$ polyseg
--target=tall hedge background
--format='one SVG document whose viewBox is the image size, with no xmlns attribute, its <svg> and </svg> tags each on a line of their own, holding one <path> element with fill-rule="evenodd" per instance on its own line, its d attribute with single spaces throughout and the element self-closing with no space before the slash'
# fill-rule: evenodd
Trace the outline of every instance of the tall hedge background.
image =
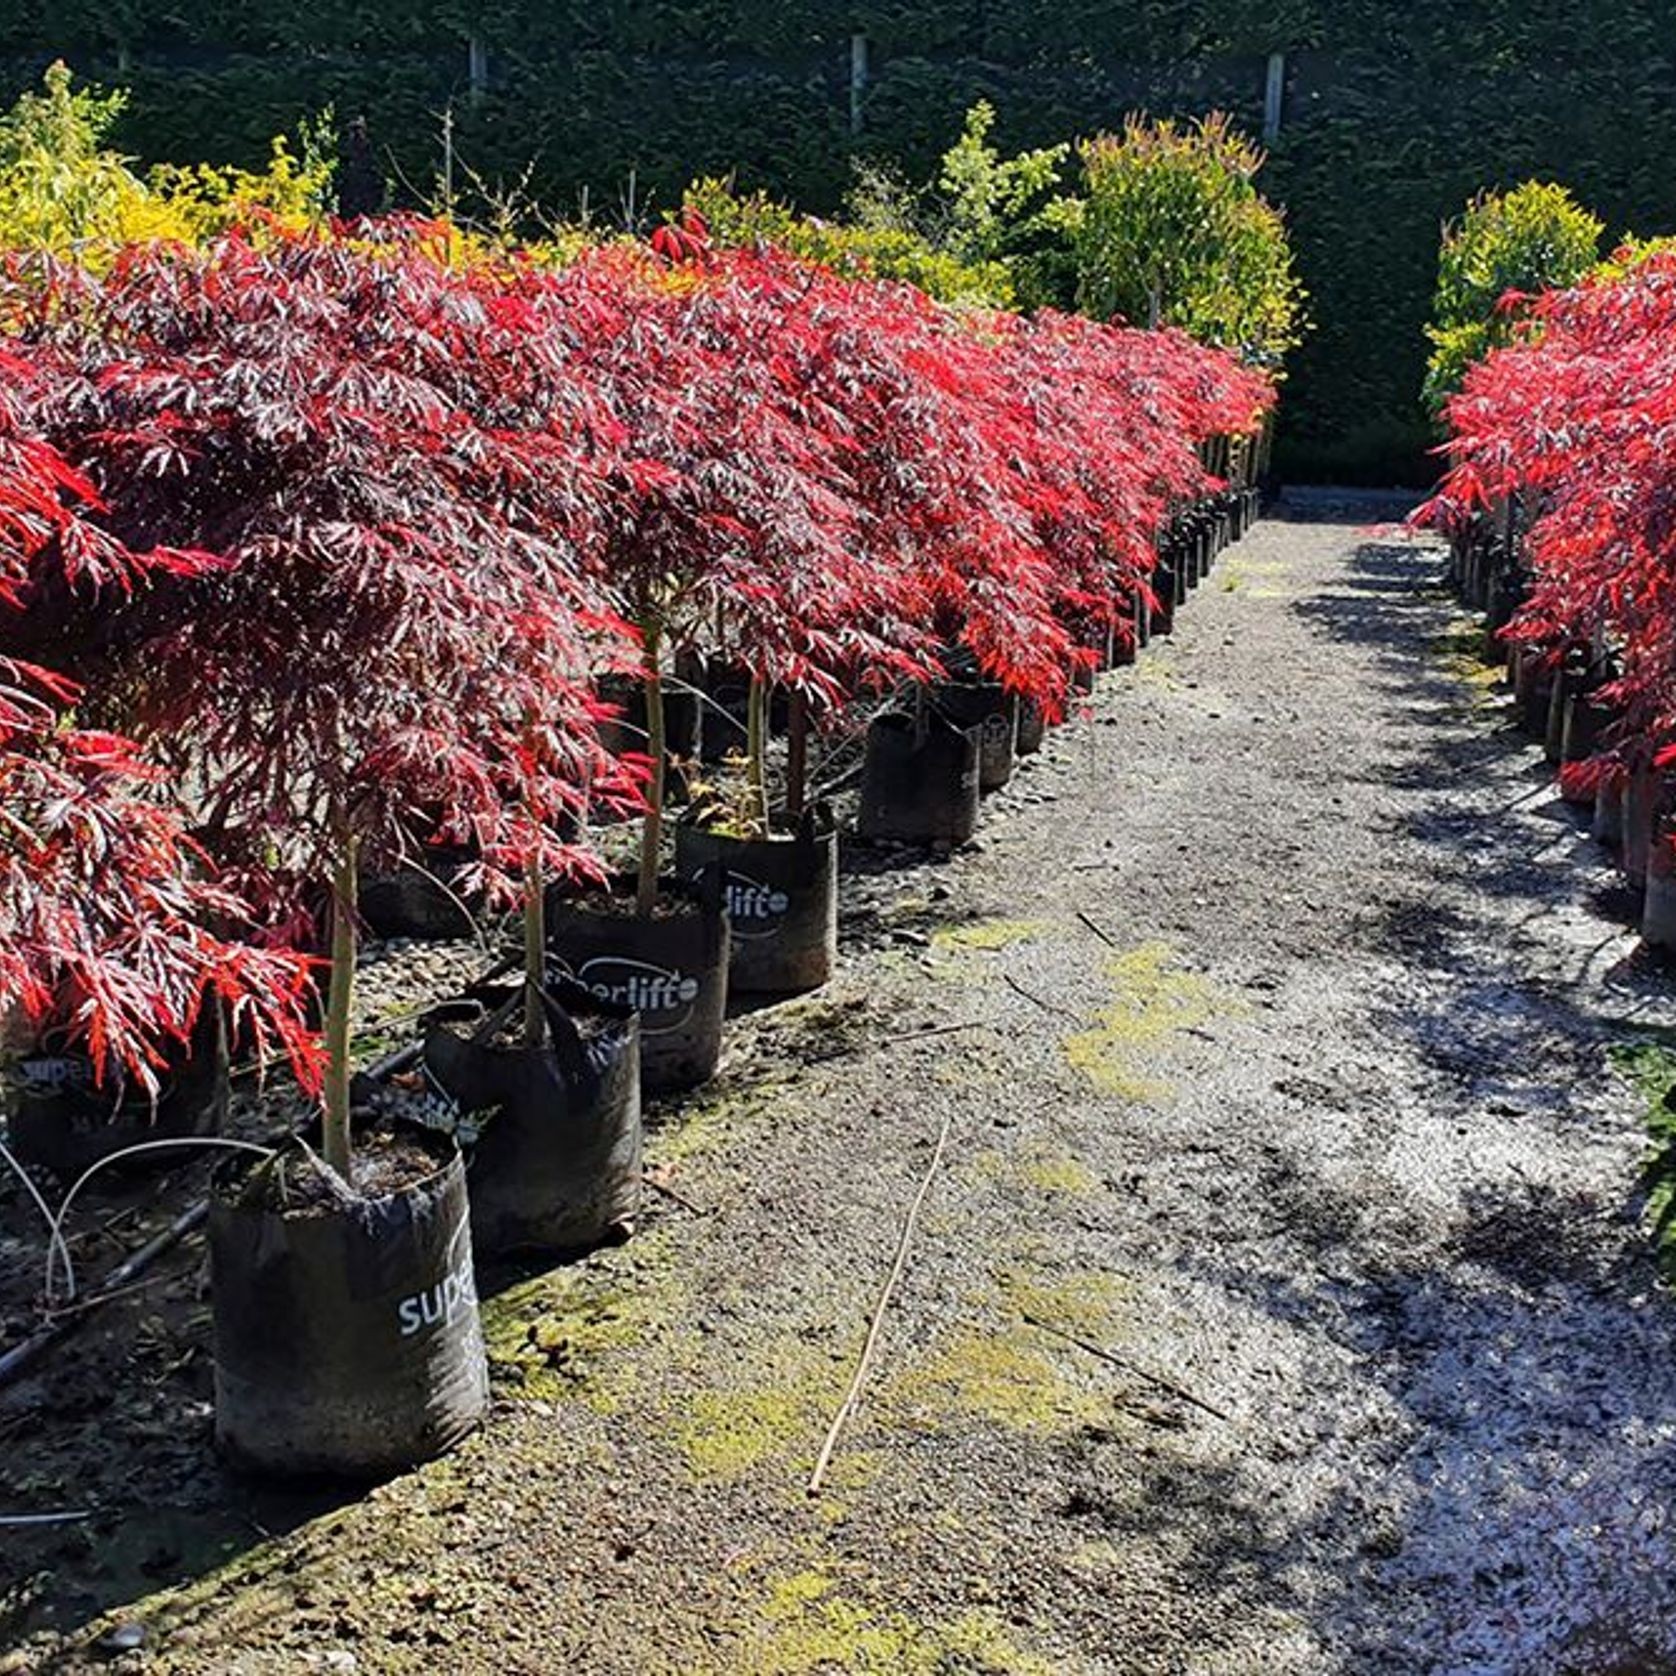
<svg viewBox="0 0 1676 1676">
<path fill-rule="evenodd" d="M 729 171 L 819 211 L 837 206 L 854 151 L 891 156 L 927 174 L 977 96 L 996 103 L 1003 146 L 1038 144 L 1116 124 L 1126 109 L 1189 114 L 1220 106 L 1260 131 L 1267 54 L 1287 54 L 1283 119 L 1263 184 L 1290 216 L 1317 327 L 1294 361 L 1281 461 L 1292 477 L 1391 480 L 1425 474 L 1427 437 L 1418 404 L 1439 222 L 1475 190 L 1545 174 L 1567 182 L 1617 231 L 1676 231 L 1676 11 L 1669 0 L 1531 0 L 1375 5 L 1366 0 L 1060 0 L 1053 6 L 985 0 L 861 0 L 841 7 L 805 0 L 502 0 L 492 7 L 456 0 L 60 0 L 0 14 L 0 93 L 10 98 L 59 55 L 80 73 L 133 91 L 121 139 L 142 160 L 260 161 L 270 135 L 330 101 L 341 118 L 365 113 L 377 147 L 416 188 L 429 187 L 438 167 L 438 113 L 452 100 L 460 155 L 484 175 L 516 176 L 533 160 L 533 187 L 562 210 L 587 186 L 594 205 L 610 208 L 629 176 L 670 204 L 690 175 Z M 850 132 L 850 39 L 868 37 L 870 78 L 859 137 Z M 473 96 L 467 43 L 474 35 L 486 51 L 487 85 Z"/>
</svg>

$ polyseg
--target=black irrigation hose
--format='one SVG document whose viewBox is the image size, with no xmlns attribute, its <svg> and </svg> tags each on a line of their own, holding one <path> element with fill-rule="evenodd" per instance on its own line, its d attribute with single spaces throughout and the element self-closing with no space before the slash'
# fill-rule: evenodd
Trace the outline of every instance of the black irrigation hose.
<svg viewBox="0 0 1676 1676">
<path fill-rule="evenodd" d="M 199 1228 L 208 1216 L 209 1202 L 206 1197 L 187 1208 L 159 1233 L 104 1276 L 98 1291 L 83 1301 L 83 1306 L 53 1318 L 29 1337 L 0 1356 L 0 1386 L 20 1374 L 35 1357 L 68 1334 L 94 1311 L 90 1308 L 135 1280 L 157 1259 Z"/>
</svg>

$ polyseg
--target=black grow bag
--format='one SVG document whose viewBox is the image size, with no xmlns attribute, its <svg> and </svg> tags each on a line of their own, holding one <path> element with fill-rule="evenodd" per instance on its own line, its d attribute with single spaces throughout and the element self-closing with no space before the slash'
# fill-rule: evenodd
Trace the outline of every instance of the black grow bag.
<svg viewBox="0 0 1676 1676">
<path fill-rule="evenodd" d="M 904 711 L 885 711 L 874 718 L 868 730 L 857 829 L 863 839 L 875 842 L 962 844 L 970 840 L 977 826 L 979 795 L 978 743 L 975 734 L 954 724 L 928 706 L 918 716 Z"/>
<path fill-rule="evenodd" d="M 473 1039 L 493 1017 L 509 1010 L 513 1030 L 522 1021 L 522 988 L 482 986 L 433 1010 L 424 1020 L 423 1064 L 436 1085 L 464 1113 L 488 1115 L 467 1163 L 473 1247 L 479 1257 L 520 1250 L 567 1251 L 589 1247 L 629 1231 L 639 1208 L 642 1146 L 638 1015 L 631 1009 L 599 1000 L 574 983 L 562 982 L 542 996 L 549 1040 L 535 1048 L 495 1038 Z"/>
<path fill-rule="evenodd" d="M 455 887 L 455 879 L 468 858 L 464 849 L 426 849 L 417 866 L 405 865 L 390 874 L 364 876 L 359 884 L 358 911 L 370 934 L 381 939 L 451 940 L 472 937 L 477 930 Z"/>
<path fill-rule="evenodd" d="M 1018 756 L 1034 755 L 1040 751 L 1044 742 L 1046 727 L 1045 715 L 1040 705 L 1031 699 L 1019 704 L 1015 749 Z"/>
<path fill-rule="evenodd" d="M 188 1043 L 166 1045 L 156 1100 L 137 1087 L 126 1088 L 119 1082 L 96 1086 L 92 1060 L 82 1053 L 25 1055 L 14 1067 L 8 1136 L 8 1147 L 20 1161 L 47 1168 L 64 1178 L 74 1177 L 115 1152 L 144 1143 L 217 1135 L 223 1130 L 228 1106 L 228 1048 L 225 1018 L 219 1006 L 207 1002 Z M 192 1149 L 169 1149 L 142 1153 L 111 1166 L 112 1170 L 159 1168 L 180 1163 Z"/>
<path fill-rule="evenodd" d="M 598 680 L 600 698 L 620 708 L 620 716 L 601 722 L 598 731 L 601 742 L 615 754 L 647 754 L 649 747 L 645 683 L 639 676 L 611 674 Z M 699 754 L 701 701 L 696 693 L 666 679 L 662 686 L 666 757 L 672 767 Z"/>
<path fill-rule="evenodd" d="M 282 1212 L 238 1202 L 251 1168 L 245 1160 L 232 1160 L 217 1172 L 210 1197 L 209 1244 L 215 1335 L 216 1437 L 221 1449 L 240 1466 L 267 1473 L 379 1478 L 447 1451 L 482 1422 L 489 1402 L 488 1376 L 475 1291 L 464 1165 L 453 1142 L 434 1132 L 403 1124 L 400 1131 L 431 1154 L 436 1168 L 421 1180 L 386 1194 Z M 289 1168 L 315 1170 L 294 1143 Z"/>
<path fill-rule="evenodd" d="M 649 920 L 630 912 L 635 887 L 631 877 L 614 881 L 613 904 L 552 894 L 547 903 L 549 970 L 579 984 L 598 999 L 639 1012 L 641 1081 L 644 1093 L 657 1094 L 693 1088 L 711 1079 L 719 1061 L 728 982 L 729 936 L 720 871 L 696 882 L 670 877 L 659 879 L 660 913 Z"/>
<path fill-rule="evenodd" d="M 729 987 L 743 993 L 795 993 L 819 987 L 830 979 L 837 952 L 837 835 L 830 809 L 819 805 L 805 813 L 796 830 L 762 839 L 740 839 L 683 823 L 676 831 L 676 863 L 679 873 L 696 879 L 709 871 L 719 871 L 724 879 L 731 948 Z"/>
<path fill-rule="evenodd" d="M 974 731 L 979 742 L 979 793 L 991 792 L 1006 785 L 1015 770 L 1018 723 L 1018 701 L 997 682 L 941 683 L 933 691 L 934 706 L 957 728 Z"/>
</svg>

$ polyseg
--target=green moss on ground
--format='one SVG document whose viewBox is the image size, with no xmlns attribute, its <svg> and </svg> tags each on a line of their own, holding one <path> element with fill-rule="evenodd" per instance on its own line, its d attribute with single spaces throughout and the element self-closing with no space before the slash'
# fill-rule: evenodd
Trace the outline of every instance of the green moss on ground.
<svg viewBox="0 0 1676 1676">
<path fill-rule="evenodd" d="M 1607 1051 L 1610 1064 L 1642 1099 L 1650 1146 L 1642 1181 L 1647 1193 L 1646 1218 L 1662 1272 L 1676 1280 L 1676 1042 L 1643 1039 L 1614 1046 Z"/>
</svg>

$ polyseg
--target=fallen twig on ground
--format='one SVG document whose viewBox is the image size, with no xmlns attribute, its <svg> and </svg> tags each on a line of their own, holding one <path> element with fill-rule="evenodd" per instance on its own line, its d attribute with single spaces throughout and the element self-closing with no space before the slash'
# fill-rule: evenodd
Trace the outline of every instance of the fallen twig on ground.
<svg viewBox="0 0 1676 1676">
<path fill-rule="evenodd" d="M 1003 972 L 1002 977 L 1004 982 L 1018 994 L 1044 1011 L 1064 1017 L 1081 1026 L 1087 1022 L 1078 1014 L 1071 1010 L 1049 1001 L 1035 994 L 1007 973 Z"/>
<path fill-rule="evenodd" d="M 1079 909 L 1075 911 L 1077 918 L 1103 942 L 1113 949 L 1118 949 L 1120 946 L 1115 939 L 1100 926 L 1085 912 Z"/>
<path fill-rule="evenodd" d="M 1199 1397 L 1173 1381 L 1087 1340 L 1067 1332 L 1028 1312 L 1021 1312 L 1023 1319 L 1029 1324 L 1097 1358 L 1132 1374 L 1175 1396 L 1179 1399 L 1229 1424 L 1237 1424 L 1234 1415 Z"/>
<path fill-rule="evenodd" d="M 842 1431 L 856 1408 L 874 1356 L 889 1302 L 905 1269 L 918 1218 L 946 1150 L 953 1122 L 952 1109 L 944 1118 L 931 1159 L 903 1222 L 893 1262 L 875 1305 L 864 1344 L 846 1394 L 831 1423 L 807 1485 L 808 1495 L 818 1495 Z"/>
</svg>

